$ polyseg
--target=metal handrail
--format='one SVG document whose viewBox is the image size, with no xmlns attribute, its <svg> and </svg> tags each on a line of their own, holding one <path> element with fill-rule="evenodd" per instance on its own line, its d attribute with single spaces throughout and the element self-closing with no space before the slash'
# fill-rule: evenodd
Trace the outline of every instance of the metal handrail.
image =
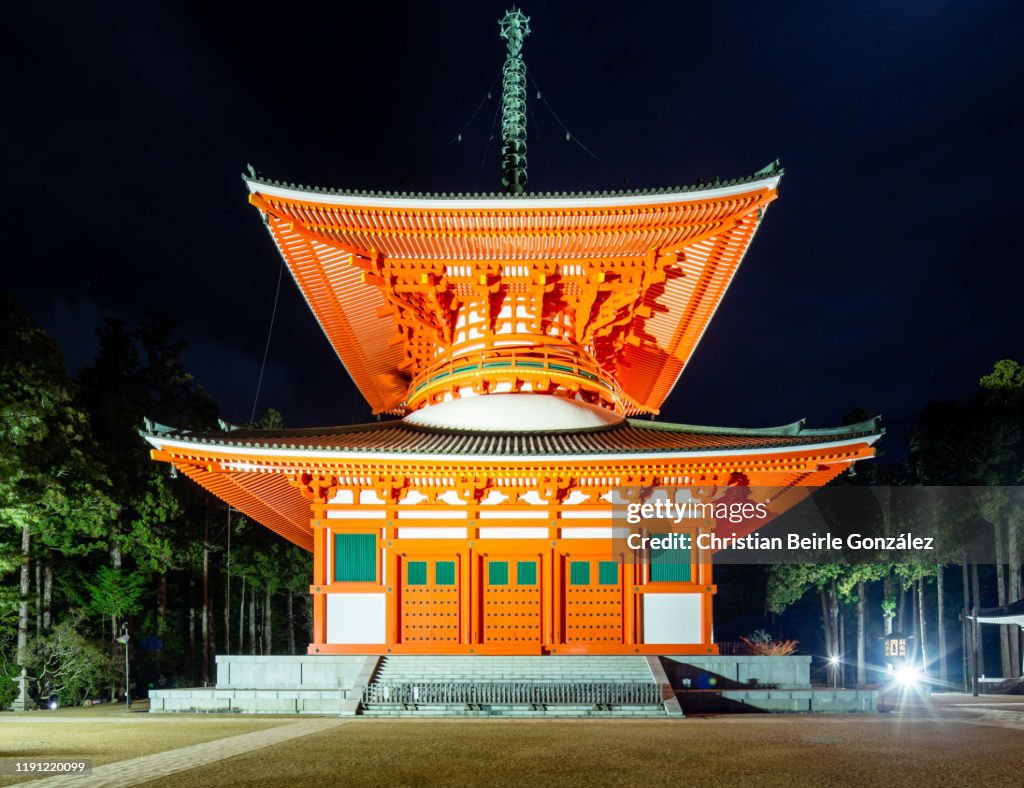
<svg viewBox="0 0 1024 788">
<path fill-rule="evenodd" d="M 555 682 L 533 681 L 509 682 L 417 682 L 375 682 L 363 688 L 362 699 L 364 704 L 427 705 L 525 705 L 538 706 L 561 705 L 620 706 L 627 705 L 654 705 L 662 703 L 664 695 L 662 686 L 652 682 Z"/>
</svg>

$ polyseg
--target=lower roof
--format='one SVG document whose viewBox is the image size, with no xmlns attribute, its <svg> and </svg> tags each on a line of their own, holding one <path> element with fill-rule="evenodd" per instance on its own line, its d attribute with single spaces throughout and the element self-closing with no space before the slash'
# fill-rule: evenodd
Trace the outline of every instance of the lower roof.
<svg viewBox="0 0 1024 788">
<path fill-rule="evenodd" d="M 225 427 L 223 431 L 201 432 L 178 430 L 149 422 L 142 434 L 157 449 L 192 446 L 234 453 L 282 453 L 355 458 L 371 454 L 375 457 L 468 459 L 495 458 L 507 459 L 633 457 L 685 454 L 709 455 L 754 452 L 761 453 L 858 441 L 873 443 L 883 433 L 879 419 L 828 429 L 807 429 L 802 421 L 777 427 L 756 429 L 711 427 L 628 419 L 619 423 L 583 429 L 544 431 L 485 431 L 430 427 L 397 419 L 351 426 L 271 430 Z"/>
<path fill-rule="evenodd" d="M 790 505 L 806 495 L 809 487 L 823 485 L 858 460 L 872 456 L 871 446 L 882 433 L 877 418 L 857 424 L 829 429 L 807 429 L 802 421 L 774 428 L 753 429 L 705 427 L 636 420 L 582 429 L 535 432 L 489 432 L 435 428 L 397 420 L 342 427 L 271 430 L 237 429 L 226 425 L 217 433 L 179 430 L 148 422 L 142 436 L 155 447 L 154 458 L 168 462 L 233 507 L 301 547 L 312 550 L 313 536 L 310 520 L 310 502 L 293 482 L 297 473 L 344 473 L 348 476 L 376 467 L 416 468 L 414 475 L 429 476 L 434 468 L 449 474 L 454 466 L 486 470 L 548 468 L 588 467 L 609 485 L 617 487 L 619 475 L 649 469 L 671 474 L 691 468 L 702 474 L 709 464 L 715 474 L 730 468 L 748 475 L 748 485 L 804 489 L 778 499 Z"/>
<path fill-rule="evenodd" d="M 1003 625 L 1016 624 L 1024 628 L 1024 599 L 1009 604 L 994 608 L 985 608 L 977 609 L 975 614 L 978 622 L 984 624 L 989 623 Z"/>
</svg>

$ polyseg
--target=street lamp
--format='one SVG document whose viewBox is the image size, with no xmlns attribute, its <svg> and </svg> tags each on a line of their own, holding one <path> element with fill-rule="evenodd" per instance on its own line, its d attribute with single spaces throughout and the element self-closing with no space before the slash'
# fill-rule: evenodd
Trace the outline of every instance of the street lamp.
<svg viewBox="0 0 1024 788">
<path fill-rule="evenodd" d="M 231 549 L 232 513 L 242 514 L 240 509 L 227 505 L 226 554 L 225 609 L 224 613 L 225 627 L 225 653 L 231 654 L 231 583 L 232 578 L 231 571 Z M 239 649 L 240 653 L 243 644 L 239 642 Z"/>
<path fill-rule="evenodd" d="M 124 645 L 125 655 L 125 694 L 127 710 L 131 710 L 130 676 L 129 667 L 129 662 L 128 645 L 130 640 L 127 622 L 122 622 L 122 635 L 117 640 L 117 642 Z"/>
<path fill-rule="evenodd" d="M 837 655 L 832 655 L 828 661 L 833 673 L 834 684 L 834 688 L 838 688 L 840 657 Z"/>
</svg>

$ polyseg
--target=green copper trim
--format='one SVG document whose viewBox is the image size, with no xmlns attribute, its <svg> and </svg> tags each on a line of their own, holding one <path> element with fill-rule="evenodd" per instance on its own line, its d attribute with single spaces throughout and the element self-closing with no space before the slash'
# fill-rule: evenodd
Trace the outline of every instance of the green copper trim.
<svg viewBox="0 0 1024 788">
<path fill-rule="evenodd" d="M 507 57 L 503 66 L 502 131 L 501 183 L 505 191 L 513 196 L 524 193 L 527 180 L 527 156 L 526 69 L 521 54 L 524 40 L 530 33 L 529 18 L 514 6 L 499 22 L 500 35 L 507 43 Z"/>
</svg>

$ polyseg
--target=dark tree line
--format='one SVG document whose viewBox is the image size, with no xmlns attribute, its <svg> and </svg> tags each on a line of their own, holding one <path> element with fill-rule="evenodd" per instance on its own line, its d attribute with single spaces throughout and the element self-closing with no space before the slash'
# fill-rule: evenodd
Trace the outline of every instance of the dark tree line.
<svg viewBox="0 0 1024 788">
<path fill-rule="evenodd" d="M 768 608 L 779 614 L 811 594 L 817 596 L 825 652 L 841 656 L 853 669 L 852 680 L 861 685 L 870 679 L 868 667 L 878 665 L 876 637 L 896 631 L 911 636 L 916 658 L 940 684 L 955 686 L 968 679 L 968 672 L 1015 678 L 1021 676 L 1022 640 L 1018 626 L 981 627 L 977 666 L 969 664 L 974 647 L 972 628 L 966 622 L 973 609 L 1004 605 L 1021 599 L 1021 541 L 1024 537 L 1024 514 L 1019 495 L 1007 494 L 1006 488 L 1020 487 L 1024 479 L 1024 364 L 1003 359 L 980 381 L 977 393 L 965 402 L 932 402 L 923 409 L 910 435 L 910 453 L 905 463 L 869 463 L 855 479 L 843 479 L 840 484 L 869 484 L 911 487 L 987 488 L 972 495 L 977 502 L 972 525 L 986 532 L 994 548 L 994 559 L 981 562 L 965 550 L 954 521 L 939 529 L 934 563 L 818 564 L 773 567 L 768 579 Z M 855 621 L 852 648 L 846 645 L 846 621 Z M 939 518 L 950 513 L 918 512 L 919 517 Z M 950 660 L 953 653 L 960 656 L 959 665 Z"/>
<path fill-rule="evenodd" d="M 152 462 L 139 430 L 145 417 L 180 428 L 218 429 L 218 408 L 184 367 L 184 346 L 170 320 L 156 315 L 133 327 L 111 318 L 100 327 L 97 358 L 72 381 L 58 347 L 13 302 L 4 299 L 0 319 L 0 706 L 7 707 L 17 687 L 10 679 L 24 668 L 37 698 L 57 694 L 64 703 L 123 692 L 123 651 L 117 640 L 127 625 L 136 697 L 149 686 L 193 685 L 214 680 L 215 653 L 281 654 L 302 651 L 310 638 L 309 555 L 245 518 L 163 464 Z M 994 489 L 981 509 L 996 545 L 995 565 L 979 566 L 950 548 L 942 551 L 934 564 L 776 566 L 769 575 L 767 606 L 778 613 L 812 593 L 820 607 L 825 651 L 844 655 L 863 684 L 875 635 L 895 629 L 915 633 L 920 655 L 940 678 L 956 683 L 959 673 L 947 658 L 959 644 L 958 611 L 1015 601 L 1021 597 L 1021 514 L 998 495 L 999 486 L 1021 486 L 1024 463 L 1024 366 L 1001 360 L 968 402 L 928 404 L 911 433 L 911 453 L 904 464 L 868 463 L 849 484 L 981 486 Z M 1022 652 L 1019 631 L 1001 626 L 977 670 L 1019 676 Z M 271 429 L 282 426 L 281 415 L 268 409 L 257 424 Z M 861 421 L 868 413 L 851 413 L 850 421 Z"/>
<path fill-rule="evenodd" d="M 176 478 L 167 466 L 153 462 L 139 432 L 145 417 L 180 428 L 218 429 L 218 407 L 185 369 L 184 348 L 169 318 L 154 316 L 133 327 L 109 318 L 99 330 L 99 349 L 93 362 L 72 381 L 58 347 L 11 300 L 3 299 L 0 329 L 0 708 L 9 705 L 17 688 L 11 678 L 25 669 L 35 697 L 58 695 L 62 703 L 77 703 L 90 696 L 119 696 L 124 692 L 123 647 L 117 641 L 127 626 L 135 696 L 150 686 L 194 685 L 213 680 L 215 653 L 297 653 L 309 640 L 308 555 L 248 520 L 185 478 Z M 262 419 L 263 426 L 281 426 L 281 415 L 269 409 Z"/>
</svg>

